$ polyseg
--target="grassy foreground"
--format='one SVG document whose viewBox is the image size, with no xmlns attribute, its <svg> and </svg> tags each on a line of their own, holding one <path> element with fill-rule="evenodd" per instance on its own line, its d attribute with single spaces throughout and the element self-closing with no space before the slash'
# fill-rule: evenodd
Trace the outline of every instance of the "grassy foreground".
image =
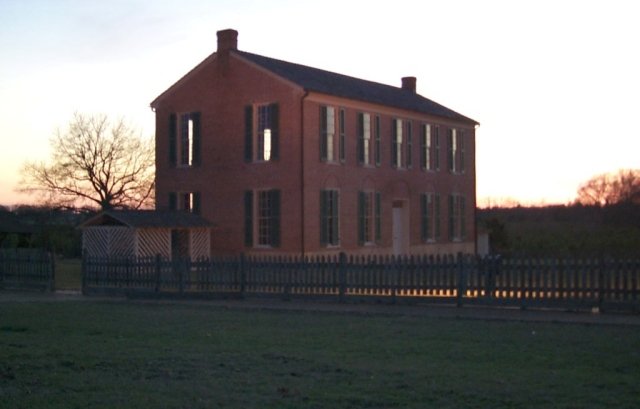
<svg viewBox="0 0 640 409">
<path fill-rule="evenodd" d="M 200 304 L 84 302 L 0 303 L 0 408 L 441 408 L 636 408 L 640 397 L 640 334 L 636 328 L 574 325 L 453 320 L 427 318 L 319 313 L 227 310 Z"/>
</svg>

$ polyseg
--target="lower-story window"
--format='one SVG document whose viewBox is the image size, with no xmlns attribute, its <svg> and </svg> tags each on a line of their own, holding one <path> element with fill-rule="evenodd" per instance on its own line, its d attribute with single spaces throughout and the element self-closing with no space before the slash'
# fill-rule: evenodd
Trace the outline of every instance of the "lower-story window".
<svg viewBox="0 0 640 409">
<path fill-rule="evenodd" d="M 440 195 L 433 193 L 425 193 L 421 195 L 421 238 L 423 242 L 436 242 L 440 237 Z"/>
<path fill-rule="evenodd" d="M 245 246 L 276 247 L 280 246 L 280 190 L 259 190 L 257 191 L 246 191 L 244 200 L 245 212 Z"/>
<path fill-rule="evenodd" d="M 339 190 L 320 190 L 320 241 L 322 246 L 335 246 L 339 245 Z"/>
<path fill-rule="evenodd" d="M 451 241 L 459 241 L 464 240 L 466 236 L 465 203 L 465 197 L 459 194 L 453 194 L 449 196 L 449 237 Z"/>
<path fill-rule="evenodd" d="M 358 241 L 360 245 L 372 244 L 381 240 L 381 196 L 379 192 L 363 191 L 358 192 Z"/>
</svg>

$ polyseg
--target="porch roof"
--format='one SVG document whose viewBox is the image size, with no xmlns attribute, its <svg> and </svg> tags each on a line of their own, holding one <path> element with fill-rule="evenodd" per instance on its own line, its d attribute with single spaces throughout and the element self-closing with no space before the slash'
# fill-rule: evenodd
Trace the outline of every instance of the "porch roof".
<svg viewBox="0 0 640 409">
<path fill-rule="evenodd" d="M 133 228 L 204 228 L 213 226 L 210 222 L 198 215 L 182 211 L 139 210 L 110 210 L 101 212 L 80 225 L 79 228 L 84 228 L 94 226 L 125 226 Z"/>
</svg>

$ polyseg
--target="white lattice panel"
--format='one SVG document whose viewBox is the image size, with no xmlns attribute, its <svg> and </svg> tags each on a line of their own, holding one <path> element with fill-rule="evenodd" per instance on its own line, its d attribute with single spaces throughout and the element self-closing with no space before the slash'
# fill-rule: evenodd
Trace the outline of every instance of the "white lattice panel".
<svg viewBox="0 0 640 409">
<path fill-rule="evenodd" d="M 169 258 L 171 254 L 171 245 L 170 241 L 171 237 L 171 231 L 168 229 L 141 229 L 137 231 L 138 237 L 137 241 L 138 245 L 137 252 L 137 256 L 142 257 L 150 257 L 158 255 Z"/>
<path fill-rule="evenodd" d="M 109 256 L 116 257 L 128 257 L 134 255 L 134 230 L 127 227 L 113 226 L 109 226 L 110 234 L 110 243 Z"/>
<path fill-rule="evenodd" d="M 83 229 L 83 249 L 86 255 L 94 257 L 125 257 L 133 255 L 133 230 L 129 228 L 120 226 L 94 226 Z"/>
<path fill-rule="evenodd" d="M 210 229 L 190 229 L 191 243 L 191 253 L 190 255 L 192 259 L 205 258 L 209 258 L 210 254 Z"/>
</svg>

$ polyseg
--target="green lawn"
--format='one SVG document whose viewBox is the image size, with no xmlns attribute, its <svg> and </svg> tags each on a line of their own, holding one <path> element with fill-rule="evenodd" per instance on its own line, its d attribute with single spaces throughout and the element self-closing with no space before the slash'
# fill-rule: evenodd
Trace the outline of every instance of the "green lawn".
<svg viewBox="0 0 640 409">
<path fill-rule="evenodd" d="M 640 399 L 640 333 L 637 328 L 626 327 L 482 321 L 348 314 L 230 310 L 199 304 L 70 301 L 53 303 L 0 303 L 0 408 L 426 408 L 636 408 Z"/>
<path fill-rule="evenodd" d="M 55 262 L 55 288 L 58 290 L 80 290 L 82 287 L 81 259 L 57 259 Z"/>
</svg>

